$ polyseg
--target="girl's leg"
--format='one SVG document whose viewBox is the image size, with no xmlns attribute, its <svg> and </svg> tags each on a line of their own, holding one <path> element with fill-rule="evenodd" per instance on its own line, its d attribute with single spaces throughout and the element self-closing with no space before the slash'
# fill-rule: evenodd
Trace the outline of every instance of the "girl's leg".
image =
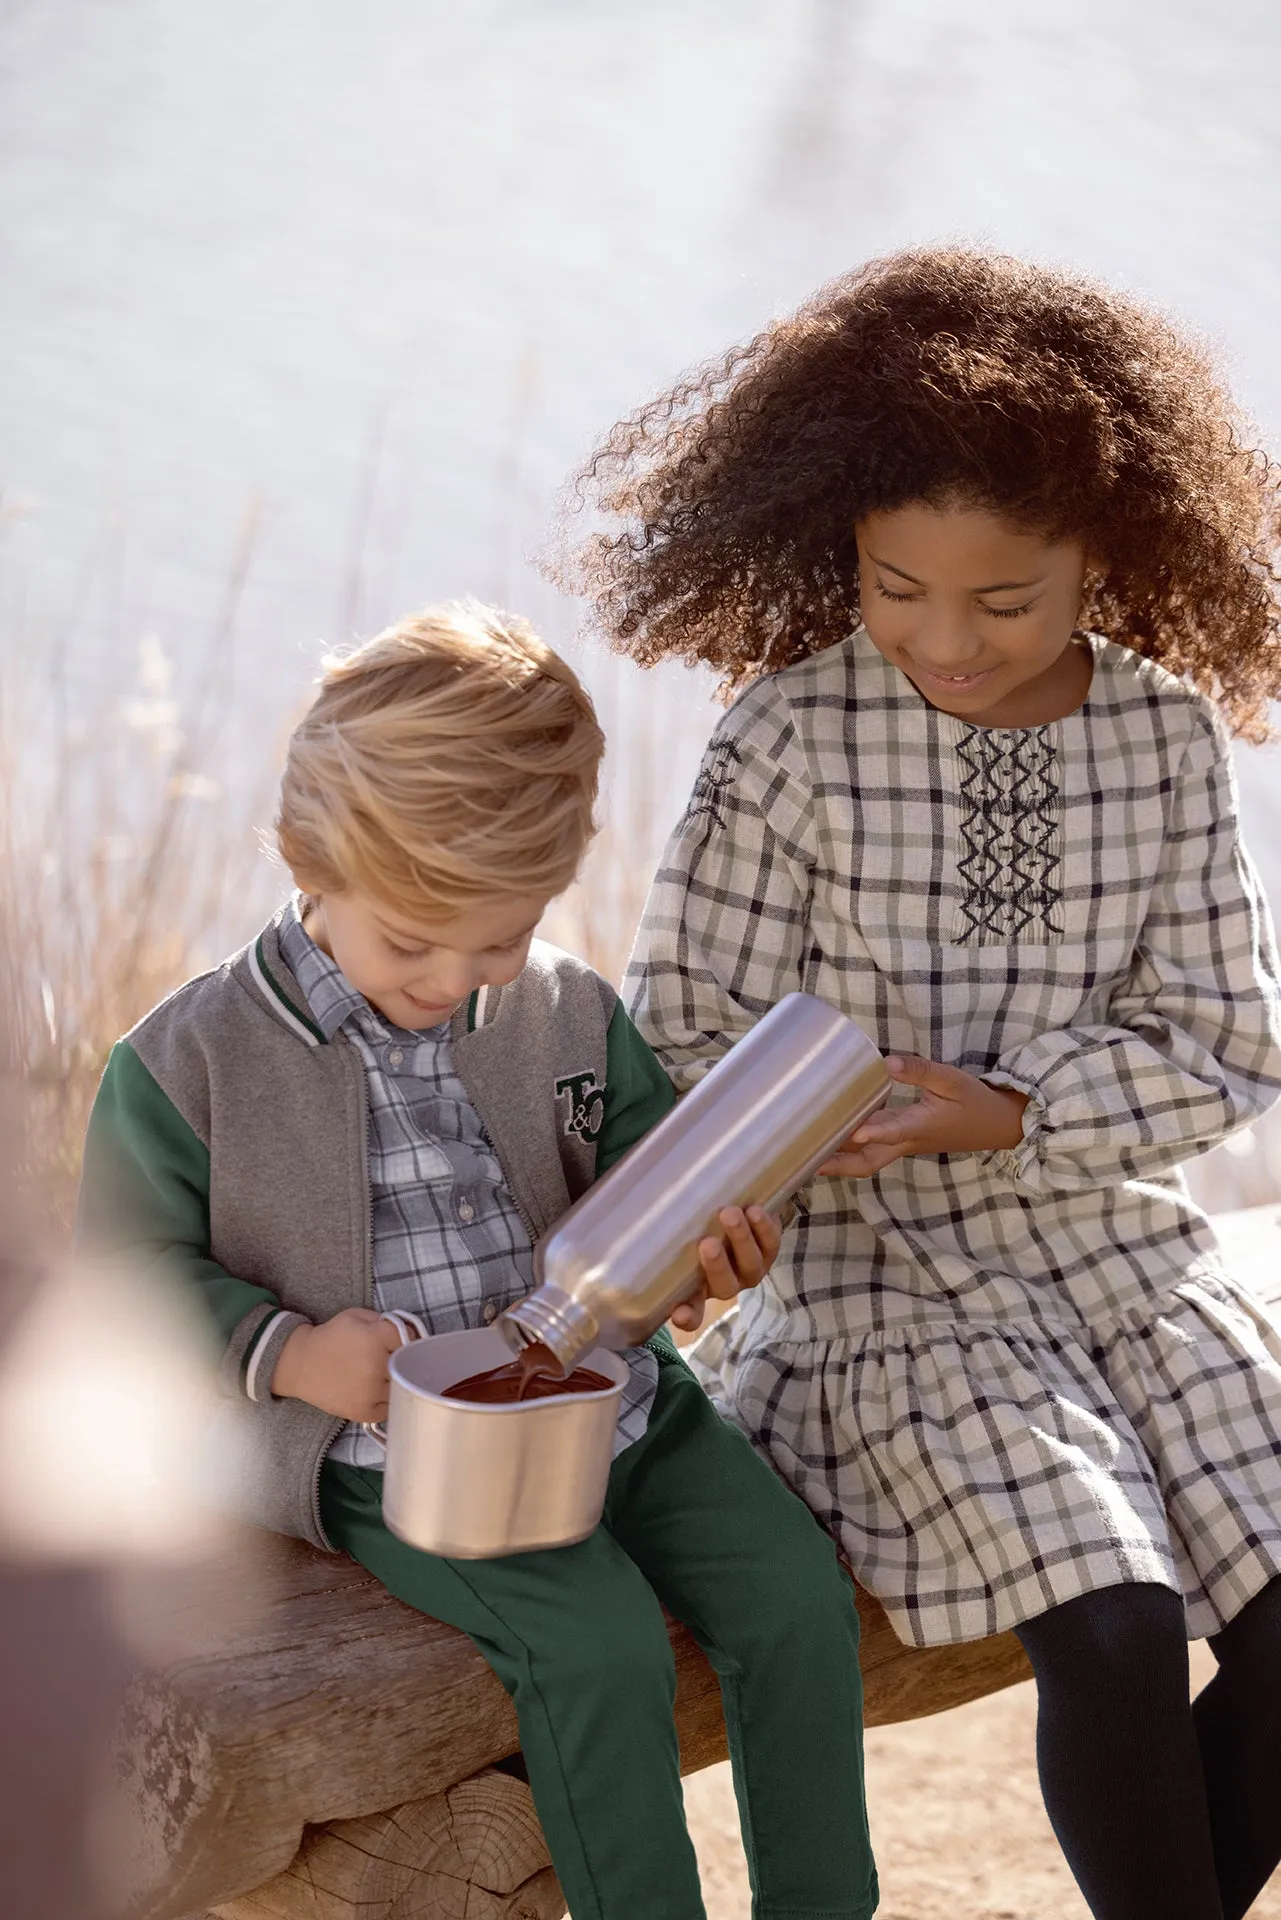
<svg viewBox="0 0 1281 1920">
<path fill-rule="evenodd" d="M 1163 1586 L 1133 1583 L 1079 1596 L 1017 1629 L 1034 1669 L 1038 1690 L 1037 1750 L 1043 1798 L 1060 1844 L 1095 1920 L 1222 1920 L 1202 1768 L 1190 1707 L 1185 1613 L 1181 1596 Z"/>
<path fill-rule="evenodd" d="M 331 1462 L 322 1472 L 322 1513 L 328 1534 L 404 1602 L 466 1631 L 514 1698 L 531 1787 L 553 1861 L 575 1920 L 705 1920 L 694 1854 L 685 1824 L 673 1713 L 675 1670 L 661 1608 L 647 1581 L 603 1528 L 576 1546 L 485 1561 L 448 1560 L 416 1551 L 392 1536 L 381 1516 L 381 1475 Z"/>
<path fill-rule="evenodd" d="M 1281 1580 L 1275 1580 L 1210 1642 L 1220 1669 L 1194 1702 L 1193 1718 L 1200 1747 L 1218 1876 L 1226 1920 L 1241 1920 L 1281 1859 L 1281 1606 Z"/>
<path fill-rule="evenodd" d="M 876 1880 L 867 1830 L 862 1767 L 862 1696 L 852 1584 L 840 1569 L 833 1546 L 801 1501 L 783 1486 L 740 1433 L 721 1420 L 682 1361 L 661 1359 L 660 1386 L 647 1436 L 617 1460 L 605 1522 L 672 1612 L 687 1623 L 719 1674 L 756 1920 L 866 1920 L 876 1906 Z"/>
</svg>

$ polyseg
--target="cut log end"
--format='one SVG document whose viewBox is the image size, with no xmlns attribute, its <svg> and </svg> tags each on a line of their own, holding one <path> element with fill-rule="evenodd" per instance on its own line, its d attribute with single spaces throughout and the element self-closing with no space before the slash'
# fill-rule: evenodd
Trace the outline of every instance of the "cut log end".
<svg viewBox="0 0 1281 1920">
<path fill-rule="evenodd" d="M 388 1812 L 310 1829 L 291 1867 L 257 1890 L 212 1910 L 219 1920 L 348 1920 L 356 1913 L 364 1920 L 559 1920 L 567 1912 L 526 1783 L 505 1774 L 488 1770 L 436 1796 L 409 1802 Z"/>
</svg>

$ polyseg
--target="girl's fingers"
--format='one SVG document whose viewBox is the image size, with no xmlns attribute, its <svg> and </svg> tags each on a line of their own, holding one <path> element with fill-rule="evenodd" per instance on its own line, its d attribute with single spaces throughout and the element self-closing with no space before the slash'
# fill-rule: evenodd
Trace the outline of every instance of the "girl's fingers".
<svg viewBox="0 0 1281 1920">
<path fill-rule="evenodd" d="M 838 1152 L 819 1168 L 819 1174 L 826 1177 L 863 1178 L 880 1171 L 905 1154 L 903 1148 L 897 1144 L 877 1142 L 856 1150 Z"/>
<path fill-rule="evenodd" d="M 849 1138 L 848 1145 L 854 1149 L 873 1142 L 903 1144 L 910 1140 L 919 1127 L 922 1117 L 921 1103 L 914 1102 L 904 1107 L 871 1116 L 859 1126 Z"/>
</svg>

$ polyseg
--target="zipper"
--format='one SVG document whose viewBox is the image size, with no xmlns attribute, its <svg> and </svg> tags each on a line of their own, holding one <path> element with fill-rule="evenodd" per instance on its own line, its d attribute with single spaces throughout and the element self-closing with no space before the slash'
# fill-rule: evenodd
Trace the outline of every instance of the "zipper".
<svg viewBox="0 0 1281 1920">
<path fill-rule="evenodd" d="M 372 1143 L 372 1127 L 366 1075 L 358 1051 L 343 1034 L 334 1038 L 343 1044 L 356 1076 L 363 1117 L 363 1150 L 360 1155 L 360 1174 L 359 1179 L 364 1221 L 364 1293 L 366 1307 L 374 1309 L 371 1203 L 369 1180 L 369 1166 Z M 320 1480 L 326 1458 L 334 1443 L 349 1423 L 339 1419 L 323 1442 L 315 1462 L 312 1487 L 312 1514 L 316 1532 L 329 1551 L 335 1551 L 325 1532 L 321 1519 L 319 1497 Z"/>
<path fill-rule="evenodd" d="M 315 1462 L 312 1484 L 312 1517 L 316 1533 L 328 1552 L 337 1552 L 324 1529 L 321 1517 L 319 1494 L 322 1471 L 329 1452 L 347 1423 L 338 1419 L 323 1442 Z"/>
<path fill-rule="evenodd" d="M 364 1225 L 364 1267 L 365 1303 L 372 1311 L 375 1307 L 372 1244 L 372 1205 L 370 1187 L 369 1170 L 372 1147 L 372 1125 L 366 1072 L 358 1051 L 348 1040 L 347 1045 L 356 1071 L 363 1116 L 363 1150 L 360 1157 L 361 1165 L 360 1180 Z"/>
</svg>

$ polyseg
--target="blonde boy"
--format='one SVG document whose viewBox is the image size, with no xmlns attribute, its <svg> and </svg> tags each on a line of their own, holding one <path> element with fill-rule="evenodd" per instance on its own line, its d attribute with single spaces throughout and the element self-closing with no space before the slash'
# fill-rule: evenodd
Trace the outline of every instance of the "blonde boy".
<svg viewBox="0 0 1281 1920">
<path fill-rule="evenodd" d="M 682 1810 L 672 1713 L 673 1670 L 660 1602 L 689 1623 L 720 1672 L 758 1915 L 863 1920 L 876 1903 L 863 1807 L 856 1619 L 830 1543 L 739 1434 L 720 1422 L 665 1333 L 631 1352 L 605 1518 L 578 1546 L 484 1562 L 453 1562 L 407 1548 L 382 1523 L 380 1454 L 361 1426 L 386 1412 L 391 1309 L 414 1312 L 433 1333 L 487 1324 L 531 1286 L 533 1244 L 672 1105 L 673 1091 L 609 986 L 578 960 L 532 939 L 546 905 L 572 881 L 591 833 L 602 739 L 589 699 L 569 668 L 521 622 L 471 604 L 428 610 L 327 667 L 319 695 L 290 740 L 277 824 L 280 849 L 299 890 L 249 946 L 163 1003 L 113 1050 L 89 1126 L 81 1211 L 83 1239 L 107 1251 L 154 1257 L 200 1294 L 222 1337 L 225 1388 L 248 1403 L 253 1435 L 248 1517 L 358 1559 L 405 1601 L 468 1632 L 515 1698 L 532 1789 L 574 1920 L 693 1920 L 704 1912 Z M 701 1252 L 706 1288 L 722 1297 L 761 1280 L 778 1247 L 777 1223 L 730 1208 Z"/>
</svg>

